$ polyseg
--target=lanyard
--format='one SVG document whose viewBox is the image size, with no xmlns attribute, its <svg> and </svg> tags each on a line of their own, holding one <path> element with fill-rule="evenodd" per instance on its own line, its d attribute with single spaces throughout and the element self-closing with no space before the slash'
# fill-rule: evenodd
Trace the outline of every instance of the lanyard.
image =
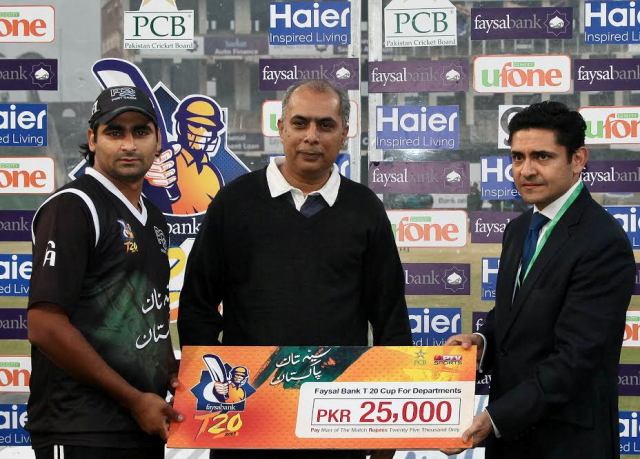
<svg viewBox="0 0 640 459">
<path fill-rule="evenodd" d="M 553 219 L 548 225 L 549 225 L 536 247 L 536 249 L 529 263 L 527 270 L 524 275 L 523 280 L 525 279 L 542 249 L 549 238 L 553 230 L 560 219 L 577 198 L 584 186 L 582 182 L 579 182 L 579 184 L 569 197 L 567 200 Z"/>
</svg>

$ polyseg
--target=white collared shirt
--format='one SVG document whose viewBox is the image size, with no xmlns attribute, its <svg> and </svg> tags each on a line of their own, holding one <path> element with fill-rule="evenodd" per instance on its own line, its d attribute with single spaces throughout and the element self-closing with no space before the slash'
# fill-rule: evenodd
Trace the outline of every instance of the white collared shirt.
<svg viewBox="0 0 640 459">
<path fill-rule="evenodd" d="M 561 196 L 546 206 L 543 210 L 539 210 L 535 204 L 534 207 L 534 212 L 538 212 L 543 215 L 550 219 L 540 230 L 538 238 L 537 243 L 539 243 L 542 237 L 548 229 L 550 223 L 556 216 L 560 210 L 564 205 L 574 191 L 580 184 L 581 180 L 578 180 L 574 185 Z"/>
<path fill-rule="evenodd" d="M 341 179 L 337 165 L 333 164 L 331 175 L 323 187 L 316 191 L 314 191 L 305 196 L 301 190 L 289 184 L 282 174 L 279 168 L 285 161 L 285 157 L 277 157 L 272 159 L 267 168 L 266 175 L 269 189 L 272 199 L 289 192 L 291 193 L 296 208 L 299 212 L 308 196 L 320 194 L 330 208 L 333 206 L 337 198 Z"/>
<path fill-rule="evenodd" d="M 574 185 L 561 196 L 546 206 L 543 210 L 539 210 L 535 203 L 533 207 L 533 213 L 538 212 L 550 219 L 540 230 L 536 244 L 536 249 L 543 236 L 547 231 L 551 222 L 556 216 L 567 201 L 573 192 L 579 185 L 581 181 L 579 179 Z M 520 275 L 522 266 L 520 263 L 516 276 L 516 281 L 513 286 L 512 301 L 519 286 Z"/>
</svg>

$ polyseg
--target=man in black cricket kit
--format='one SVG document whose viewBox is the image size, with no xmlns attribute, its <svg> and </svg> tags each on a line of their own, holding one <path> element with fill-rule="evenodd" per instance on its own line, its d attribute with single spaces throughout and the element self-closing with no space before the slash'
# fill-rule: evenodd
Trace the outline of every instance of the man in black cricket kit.
<svg viewBox="0 0 640 459">
<path fill-rule="evenodd" d="M 165 400 L 168 390 L 177 384 L 176 365 L 169 333 L 169 299 L 168 230 L 163 216 L 141 193 L 144 176 L 160 149 L 156 116 L 151 100 L 140 90 L 133 87 L 112 87 L 103 91 L 95 101 L 88 131 L 88 143 L 82 147 L 89 164 L 84 175 L 53 193 L 36 212 L 33 224 L 33 263 L 28 314 L 28 333 L 32 348 L 32 372 L 27 425 L 37 459 L 65 458 L 152 459 L 163 458 L 168 422 L 182 418 Z"/>
</svg>

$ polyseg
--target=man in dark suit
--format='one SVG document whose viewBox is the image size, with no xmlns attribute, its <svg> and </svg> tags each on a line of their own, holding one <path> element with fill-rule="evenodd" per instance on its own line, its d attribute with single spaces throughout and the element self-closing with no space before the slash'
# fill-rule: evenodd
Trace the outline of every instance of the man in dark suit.
<svg viewBox="0 0 640 459">
<path fill-rule="evenodd" d="M 534 207 L 510 223 L 505 230 L 497 283 L 496 302 L 478 334 L 455 335 L 446 344 L 477 345 L 481 371 L 493 373 L 487 410 L 476 416 L 463 438 L 473 438 L 474 447 L 486 439 L 486 457 L 522 459 L 581 458 L 605 459 L 619 457 L 617 370 L 627 309 L 633 289 L 635 268 L 633 251 L 619 224 L 592 198 L 579 179 L 589 156 L 584 144 L 585 123 L 580 114 L 557 102 L 543 102 L 531 106 L 514 116 L 509 126 L 514 181 L 523 200 Z M 446 449 L 448 455 L 459 451 Z"/>
</svg>

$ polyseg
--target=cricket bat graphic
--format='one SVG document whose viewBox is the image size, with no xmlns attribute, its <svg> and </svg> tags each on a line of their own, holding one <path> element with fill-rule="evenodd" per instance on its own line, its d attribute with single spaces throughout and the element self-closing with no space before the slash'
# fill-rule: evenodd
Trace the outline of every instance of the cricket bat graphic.
<svg viewBox="0 0 640 459">
<path fill-rule="evenodd" d="M 153 91 L 146 78 L 136 66 L 124 60 L 112 58 L 107 58 L 98 61 L 93 65 L 92 70 L 95 77 L 103 89 L 116 86 L 134 86 L 144 91 L 150 99 L 156 112 L 158 127 L 161 137 L 161 150 L 164 151 L 171 149 L 167 134 L 167 129 L 162 111 Z M 170 201 L 175 203 L 180 197 L 180 190 L 175 182 L 165 188 Z"/>
<path fill-rule="evenodd" d="M 202 357 L 214 382 L 227 383 L 226 371 L 223 363 L 219 357 L 215 355 L 211 354 L 207 354 Z M 213 393 L 213 384 L 211 387 L 211 401 L 217 401 L 217 399 Z M 204 396 L 209 400 L 208 394 Z"/>
</svg>

